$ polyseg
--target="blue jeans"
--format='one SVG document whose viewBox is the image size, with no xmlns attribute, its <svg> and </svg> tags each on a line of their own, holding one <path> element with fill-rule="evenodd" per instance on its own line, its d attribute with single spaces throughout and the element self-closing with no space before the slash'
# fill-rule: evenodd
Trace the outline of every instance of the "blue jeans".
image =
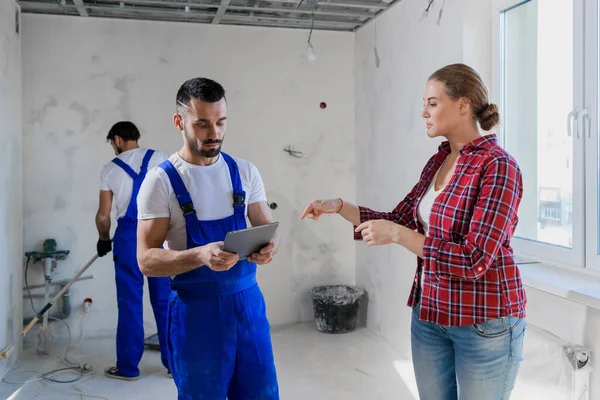
<svg viewBox="0 0 600 400">
<path fill-rule="evenodd" d="M 412 312 L 411 340 L 413 363 L 420 400 L 509 400 L 515 382 L 522 357 L 526 320 L 510 316 L 492 320 L 479 324 L 455 327 L 444 327 L 418 320 L 418 306 Z"/>
</svg>

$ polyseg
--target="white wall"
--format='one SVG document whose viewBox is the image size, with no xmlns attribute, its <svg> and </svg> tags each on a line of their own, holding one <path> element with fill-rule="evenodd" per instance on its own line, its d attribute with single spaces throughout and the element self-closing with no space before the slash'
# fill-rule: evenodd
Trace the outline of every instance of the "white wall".
<svg viewBox="0 0 600 400">
<path fill-rule="evenodd" d="M 17 6 L 13 0 L 0 0 L 0 188 L 0 259 L 0 329 L 0 349 L 7 345 L 14 344 L 16 350 L 7 361 L 0 361 L 0 377 L 4 375 L 20 353 L 21 345 L 20 335 L 22 314 L 22 277 L 23 246 L 22 239 L 22 166 L 21 156 L 22 148 L 21 98 L 21 37 L 15 31 Z"/>
<path fill-rule="evenodd" d="M 421 116 L 424 86 L 429 75 L 442 66 L 462 60 L 462 26 L 461 1 L 447 0 L 440 27 L 436 23 L 439 6 L 435 6 L 427 19 L 419 20 L 427 2 L 412 0 L 404 0 L 357 33 L 355 49 L 356 81 L 356 139 L 357 203 L 378 210 L 390 212 L 417 182 L 422 169 L 429 157 L 436 152 L 440 141 L 428 139 Z M 370 248 L 360 243 L 357 252 L 357 285 L 364 287 L 368 293 L 367 325 L 405 355 L 410 356 L 410 308 L 406 306 L 416 266 L 416 257 L 399 246 L 389 246 Z"/>
<path fill-rule="evenodd" d="M 346 224 L 333 218 L 314 224 L 297 221 L 308 200 L 316 197 L 351 196 L 355 193 L 354 174 L 354 133 L 353 34 L 314 32 L 312 39 L 319 59 L 312 65 L 305 60 L 308 31 L 27 15 L 24 19 L 23 57 L 24 117 L 24 245 L 27 250 L 37 248 L 46 237 L 55 237 L 60 247 L 73 251 L 69 259 L 59 264 L 59 277 L 70 277 L 94 254 L 97 235 L 94 223 L 101 166 L 114 156 L 105 139 L 108 128 L 119 119 L 132 119 L 143 133 L 139 144 L 172 153 L 181 147 L 182 139 L 171 123 L 176 92 L 184 80 L 197 76 L 211 77 L 223 84 L 228 92 L 229 108 L 228 132 L 224 146 L 226 152 L 248 159 L 257 165 L 264 180 L 269 201 L 279 204 L 273 215 L 281 224 L 283 243 L 277 258 L 271 265 L 260 268 L 259 281 L 266 297 L 269 318 L 273 325 L 313 319 L 312 309 L 307 292 L 314 285 L 326 283 L 355 283 L 354 245 Z M 96 279 L 73 285 L 72 303 L 76 308 L 85 297 L 93 297 L 93 310 L 86 326 L 88 336 L 113 336 L 117 318 L 112 257 L 103 257 L 89 269 Z M 145 322 L 148 334 L 156 332 L 149 304 L 146 299 Z M 303 159 L 292 158 L 282 150 L 289 145 L 305 154 Z M 41 282 L 37 266 L 32 273 L 31 282 Z M 323 110 L 318 106 L 322 100 L 329 106 Z"/>
</svg>

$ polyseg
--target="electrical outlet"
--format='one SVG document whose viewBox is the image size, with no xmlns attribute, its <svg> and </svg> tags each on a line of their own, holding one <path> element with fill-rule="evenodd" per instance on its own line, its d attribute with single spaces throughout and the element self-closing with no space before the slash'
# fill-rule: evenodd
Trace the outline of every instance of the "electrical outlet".
<svg viewBox="0 0 600 400">
<path fill-rule="evenodd" d="M 88 314 L 91 307 L 93 302 L 91 298 L 86 298 L 85 300 L 84 298 L 83 304 L 84 312 Z"/>
</svg>

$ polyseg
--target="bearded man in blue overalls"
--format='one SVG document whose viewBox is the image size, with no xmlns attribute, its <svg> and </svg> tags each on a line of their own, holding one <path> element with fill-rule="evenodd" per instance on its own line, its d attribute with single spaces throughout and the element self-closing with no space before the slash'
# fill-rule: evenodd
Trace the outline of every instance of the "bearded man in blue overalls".
<svg viewBox="0 0 600 400">
<path fill-rule="evenodd" d="M 261 177 L 256 167 L 251 162 L 220 152 L 226 129 L 227 107 L 224 88 L 218 83 L 205 77 L 185 81 L 177 93 L 174 124 L 183 134 L 184 146 L 147 175 L 138 197 L 138 258 L 141 271 L 149 277 L 171 276 L 171 290 L 167 335 L 170 368 L 179 393 L 179 400 L 279 400 L 279 392 L 264 298 L 256 281 L 256 264 L 268 264 L 279 247 L 279 236 L 277 232 L 270 244 L 243 261 L 238 256 L 221 250 L 227 232 L 246 228 L 246 216 L 253 227 L 273 222 Z"/>
</svg>

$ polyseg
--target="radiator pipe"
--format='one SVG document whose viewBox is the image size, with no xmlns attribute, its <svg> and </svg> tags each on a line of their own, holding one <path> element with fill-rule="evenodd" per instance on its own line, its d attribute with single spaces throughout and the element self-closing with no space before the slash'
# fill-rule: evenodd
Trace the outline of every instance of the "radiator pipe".
<svg viewBox="0 0 600 400">
<path fill-rule="evenodd" d="M 54 281 L 50 282 L 49 284 L 50 286 L 57 285 L 63 286 L 67 284 L 67 283 L 71 281 L 67 279 L 68 280 Z M 31 290 L 40 288 L 44 288 L 47 286 L 46 283 L 42 283 L 44 284 L 30 285 L 29 288 Z M 93 279 L 95 277 L 92 275 L 87 275 L 89 276 L 80 277 L 77 281 Z M 28 287 L 23 287 L 23 290 L 26 291 Z"/>
</svg>

